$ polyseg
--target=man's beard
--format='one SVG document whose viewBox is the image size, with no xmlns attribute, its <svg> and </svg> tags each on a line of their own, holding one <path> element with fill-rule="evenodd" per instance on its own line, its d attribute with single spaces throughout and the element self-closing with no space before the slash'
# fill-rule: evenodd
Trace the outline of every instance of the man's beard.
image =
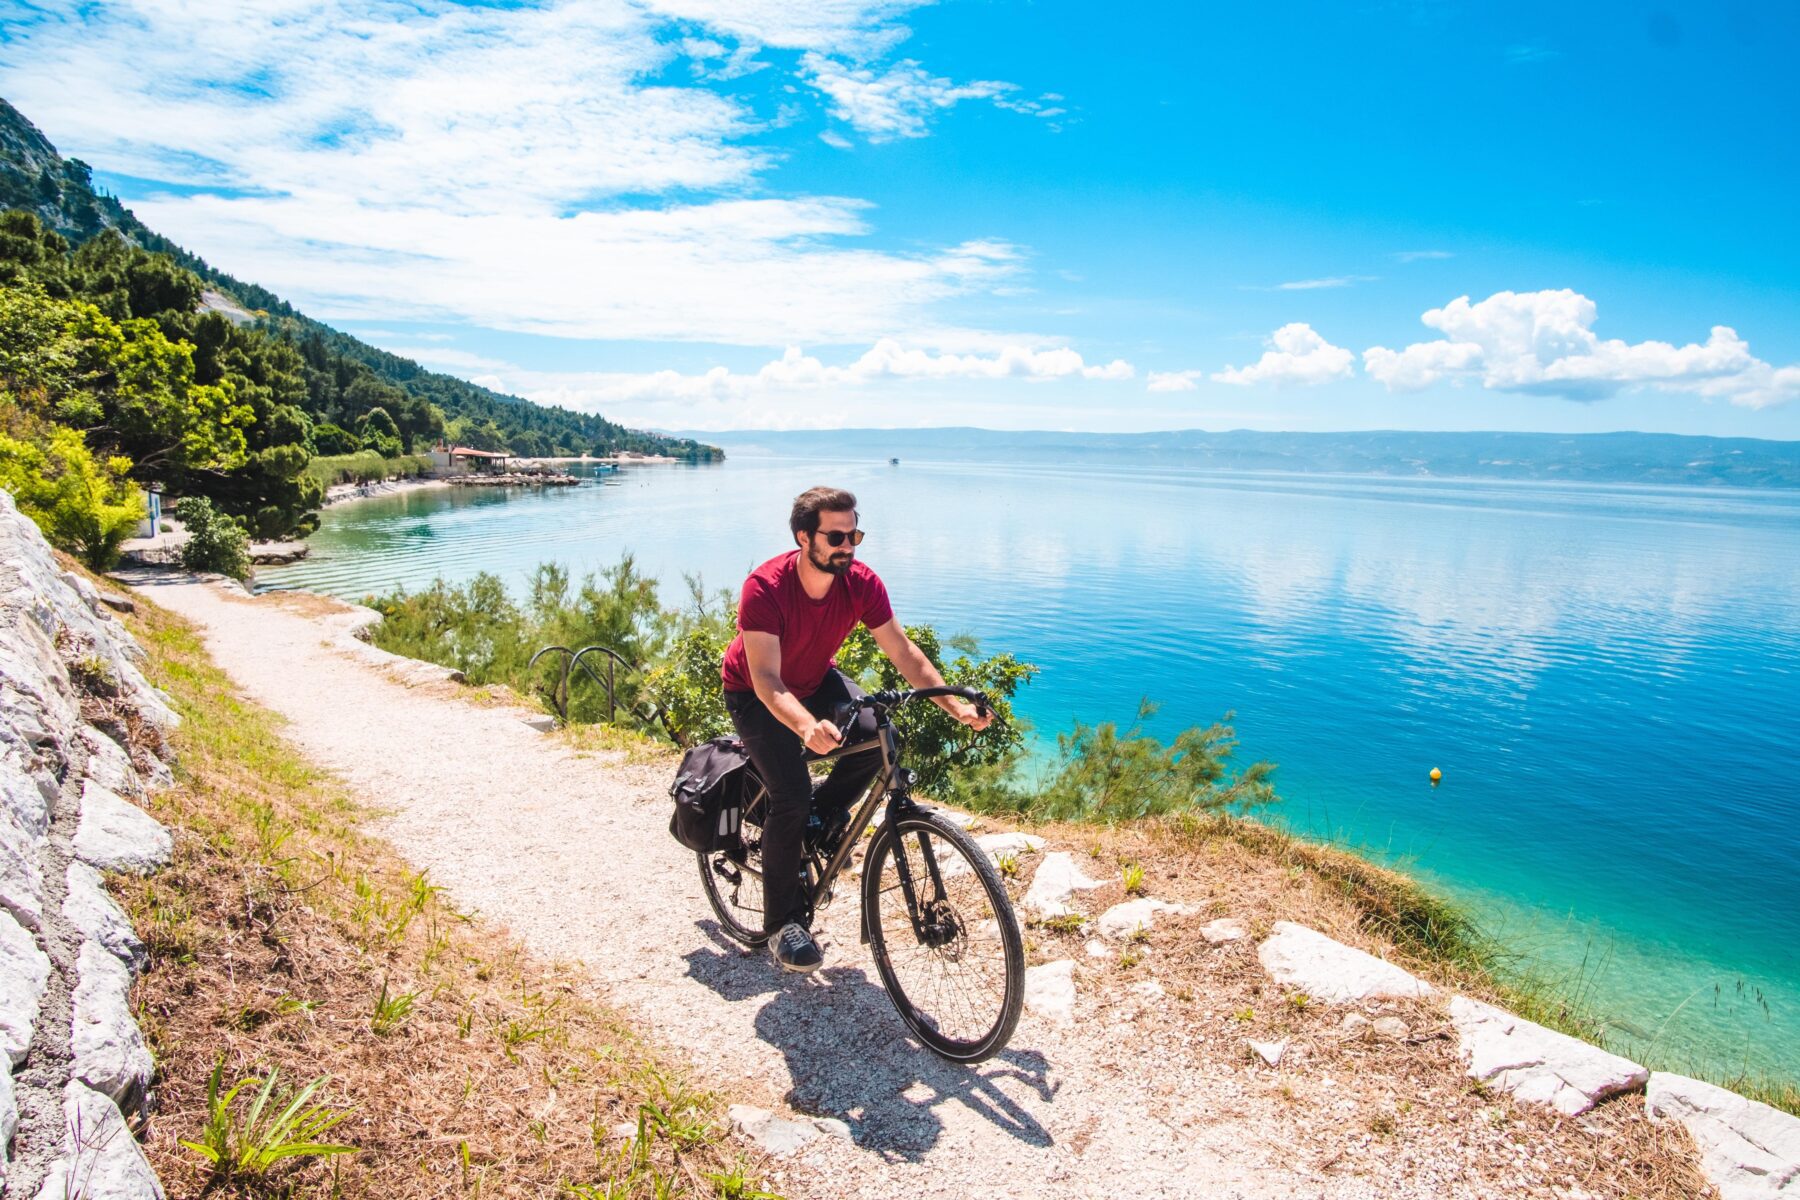
<svg viewBox="0 0 1800 1200">
<path fill-rule="evenodd" d="M 851 553 L 843 551 L 829 552 L 822 561 L 816 550 L 809 548 L 808 557 L 813 566 L 823 572 L 836 576 L 843 575 L 850 569 L 854 557 Z"/>
</svg>

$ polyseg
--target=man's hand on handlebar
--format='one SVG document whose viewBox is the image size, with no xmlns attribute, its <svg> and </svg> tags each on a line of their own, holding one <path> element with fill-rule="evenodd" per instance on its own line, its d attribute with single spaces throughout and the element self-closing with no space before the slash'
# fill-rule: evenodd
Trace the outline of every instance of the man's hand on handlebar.
<svg viewBox="0 0 1800 1200">
<path fill-rule="evenodd" d="M 839 730 L 831 720 L 819 719 L 803 734 L 803 741 L 807 749 L 816 754 L 823 755 L 837 748 L 842 740 Z"/>
<path fill-rule="evenodd" d="M 950 715 L 959 722 L 978 732 L 985 730 L 991 723 L 993 714 L 991 710 L 984 708 L 978 709 L 974 704 L 959 698 L 946 698 Z"/>
</svg>

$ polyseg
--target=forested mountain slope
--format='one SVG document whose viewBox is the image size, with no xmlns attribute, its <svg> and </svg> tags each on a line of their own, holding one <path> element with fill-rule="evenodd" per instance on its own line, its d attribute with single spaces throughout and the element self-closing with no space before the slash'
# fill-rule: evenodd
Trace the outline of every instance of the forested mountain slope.
<svg viewBox="0 0 1800 1200">
<path fill-rule="evenodd" d="M 23 209 L 77 248 L 110 229 L 134 246 L 165 256 L 258 318 L 255 327 L 297 348 L 306 363 L 307 396 L 298 405 L 312 422 L 353 430 L 372 408 L 388 410 L 410 450 L 447 428 L 455 440 L 474 446 L 530 455 L 637 452 L 706 461 L 723 457 L 718 449 L 686 438 L 671 438 L 629 429 L 601 417 L 533 403 L 422 368 L 418 363 L 383 351 L 303 315 L 266 288 L 234 278 L 144 225 L 115 198 L 96 192 L 87 163 L 65 158 L 16 108 L 0 98 L 0 210 Z M 441 424 L 433 425 L 432 406 L 442 415 Z"/>
</svg>

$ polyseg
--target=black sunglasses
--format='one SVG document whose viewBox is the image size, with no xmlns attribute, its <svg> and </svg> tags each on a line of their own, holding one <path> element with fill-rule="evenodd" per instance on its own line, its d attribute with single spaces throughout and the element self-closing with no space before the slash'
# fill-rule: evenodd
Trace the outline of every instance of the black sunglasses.
<svg viewBox="0 0 1800 1200">
<path fill-rule="evenodd" d="M 866 531 L 859 529 L 849 531 L 817 531 L 814 536 L 822 537 L 827 541 L 828 545 L 834 548 L 842 546 L 847 539 L 853 547 L 860 545 L 866 536 Z"/>
</svg>

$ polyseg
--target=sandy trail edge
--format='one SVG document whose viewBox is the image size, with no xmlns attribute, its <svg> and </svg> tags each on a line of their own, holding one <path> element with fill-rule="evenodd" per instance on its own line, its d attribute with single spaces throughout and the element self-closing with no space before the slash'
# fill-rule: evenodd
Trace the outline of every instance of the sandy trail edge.
<svg viewBox="0 0 1800 1200">
<path fill-rule="evenodd" d="M 174 576 L 137 587 L 146 597 L 197 624 L 214 659 L 255 699 L 286 717 L 290 740 L 388 815 L 380 827 L 406 857 L 447 887 L 459 906 L 504 924 L 539 956 L 585 964 L 603 994 L 653 1037 L 684 1052 L 704 1080 L 732 1099 L 840 1117 L 854 1130 L 855 1148 L 828 1137 L 766 1167 L 769 1180 L 788 1196 L 956 1197 L 1213 1197 L 1217 1200 L 1376 1195 L 1369 1182 L 1326 1177 L 1300 1167 L 1233 1087 L 1166 1077 L 1149 1048 L 1133 1045 L 1130 1028 L 1081 1019 L 1066 1029 L 1026 1014 L 1008 1051 L 976 1069 L 945 1064 L 909 1041 L 856 934 L 855 897 L 840 898 L 823 924 L 828 966 L 811 980 L 781 976 L 762 955 L 747 955 L 717 934 L 692 858 L 667 835 L 666 769 L 629 766 L 569 751 L 526 727 L 515 714 L 408 687 L 336 646 L 328 626 L 277 602 Z M 1379 1195 L 1413 1191 L 1390 1180 Z"/>
</svg>

